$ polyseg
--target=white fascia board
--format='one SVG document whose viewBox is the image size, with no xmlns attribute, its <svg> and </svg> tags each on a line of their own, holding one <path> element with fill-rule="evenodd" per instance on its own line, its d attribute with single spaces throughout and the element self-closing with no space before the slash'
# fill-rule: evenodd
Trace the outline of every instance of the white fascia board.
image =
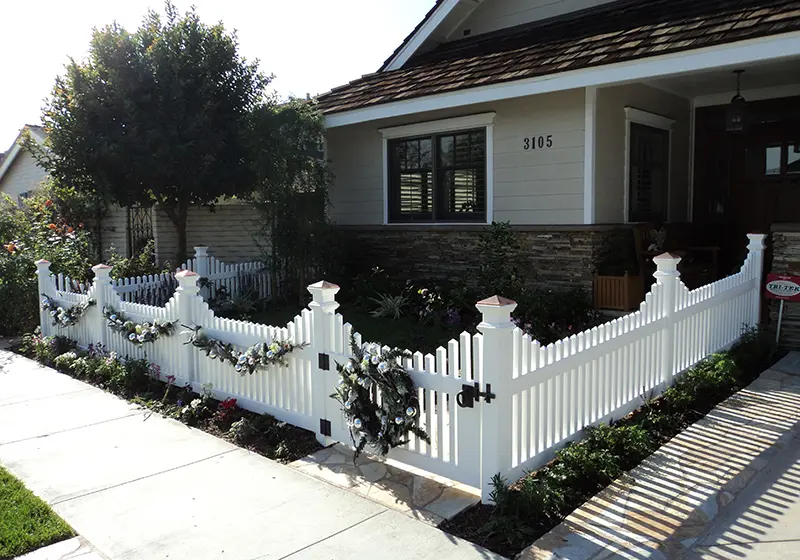
<svg viewBox="0 0 800 560">
<path fill-rule="evenodd" d="M 418 123 L 387 128 L 380 129 L 383 138 L 386 139 L 410 137 L 475 128 L 484 127 L 494 123 L 496 112 L 487 112 L 478 114 Z"/>
<path fill-rule="evenodd" d="M 15 143 L 5 158 L 0 166 L 0 181 L 1 181 L 15 159 L 22 150 L 22 146 L 19 142 L 15 141 Z"/>
<path fill-rule="evenodd" d="M 715 68 L 733 67 L 761 61 L 783 59 L 800 55 L 800 31 L 776 36 L 771 36 L 734 43 L 597 67 L 566 72 L 523 80 L 473 88 L 390 103 L 328 115 L 326 119 L 326 127 L 330 128 L 430 111 L 572 89 L 590 86 L 606 86 L 690 73 Z"/>
<path fill-rule="evenodd" d="M 434 32 L 460 1 L 461 0 L 445 0 L 435 11 L 421 27 L 416 32 L 413 36 L 393 58 L 389 62 L 382 71 L 397 70 L 403 66 Z"/>
</svg>

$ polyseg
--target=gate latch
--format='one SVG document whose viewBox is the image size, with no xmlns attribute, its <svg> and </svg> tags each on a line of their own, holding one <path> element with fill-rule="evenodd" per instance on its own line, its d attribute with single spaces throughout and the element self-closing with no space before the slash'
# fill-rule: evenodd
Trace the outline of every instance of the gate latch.
<svg viewBox="0 0 800 560">
<path fill-rule="evenodd" d="M 479 402 L 482 397 L 486 404 L 490 404 L 492 400 L 496 398 L 495 394 L 491 392 L 491 384 L 486 384 L 486 391 L 480 391 L 480 384 L 477 382 L 471 385 L 467 384 L 462 385 L 462 390 L 456 396 L 457 404 L 462 408 L 474 408 L 474 402 Z"/>
</svg>

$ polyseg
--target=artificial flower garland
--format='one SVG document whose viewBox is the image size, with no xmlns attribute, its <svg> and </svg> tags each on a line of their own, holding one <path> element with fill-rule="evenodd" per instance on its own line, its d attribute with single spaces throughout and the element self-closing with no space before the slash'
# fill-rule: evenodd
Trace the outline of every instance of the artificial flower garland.
<svg viewBox="0 0 800 560">
<path fill-rule="evenodd" d="M 276 341 L 259 343 L 250 347 L 244 351 L 237 351 L 232 344 L 223 342 L 209 337 L 202 332 L 202 326 L 186 327 L 191 334 L 189 339 L 183 344 L 190 344 L 203 351 L 207 357 L 229 363 L 238 372 L 243 376 L 247 374 L 253 374 L 258 368 L 266 368 L 277 364 L 287 366 L 286 356 L 296 349 L 305 347 L 306 344 L 297 345 L 290 342 L 280 342 Z"/>
<path fill-rule="evenodd" d="M 65 309 L 46 295 L 42 293 L 42 308 L 48 311 L 52 319 L 52 325 L 64 328 L 74 326 L 83 315 L 88 308 L 96 304 L 95 299 L 90 299 Z"/>
<path fill-rule="evenodd" d="M 130 320 L 126 319 L 123 313 L 116 310 L 110 306 L 105 306 L 102 313 L 107 320 L 107 326 L 112 330 L 124 336 L 132 343 L 140 346 L 146 343 L 151 343 L 163 336 L 169 336 L 173 334 L 174 330 L 174 323 L 170 322 L 164 323 L 156 319 L 152 323 L 148 322 L 137 324 Z"/>
<path fill-rule="evenodd" d="M 336 391 L 331 397 L 340 402 L 350 428 L 351 437 L 355 446 L 354 461 L 369 443 L 380 455 L 386 455 L 392 448 L 408 443 L 408 434 L 412 433 L 425 442 L 431 443 L 429 436 L 417 423 L 419 415 L 419 403 L 416 386 L 400 361 L 411 357 L 408 352 L 397 349 L 386 351 L 377 343 L 366 344 L 361 348 L 351 339 L 353 357 L 343 364 L 336 363 L 340 378 Z M 381 395 L 380 405 L 374 398 L 373 385 Z"/>
</svg>

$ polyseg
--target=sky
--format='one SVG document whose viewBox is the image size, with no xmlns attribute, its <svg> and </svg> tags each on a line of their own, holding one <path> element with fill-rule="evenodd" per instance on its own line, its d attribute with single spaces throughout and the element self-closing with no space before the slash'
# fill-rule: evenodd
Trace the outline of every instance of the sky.
<svg viewBox="0 0 800 560">
<path fill-rule="evenodd" d="M 322 93 L 368 73 L 374 72 L 421 20 L 433 4 L 435 0 L 175 0 L 176 5 L 182 12 L 194 5 L 202 20 L 208 23 L 222 22 L 228 30 L 236 30 L 242 56 L 250 60 L 258 58 L 262 72 L 275 75 L 271 87 L 283 97 Z M 23 125 L 40 123 L 41 110 L 57 76 L 61 74 L 70 57 L 80 59 L 86 56 L 93 28 L 99 28 L 116 21 L 131 32 L 138 27 L 149 8 L 164 13 L 161 0 L 5 0 L 0 11 L 0 52 L 3 56 L 0 78 L 0 153 L 9 148 Z"/>
</svg>

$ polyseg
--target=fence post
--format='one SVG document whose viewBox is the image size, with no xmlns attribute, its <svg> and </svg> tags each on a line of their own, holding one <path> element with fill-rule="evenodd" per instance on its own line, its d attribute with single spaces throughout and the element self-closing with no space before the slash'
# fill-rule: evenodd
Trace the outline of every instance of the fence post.
<svg viewBox="0 0 800 560">
<path fill-rule="evenodd" d="M 207 283 L 210 272 L 210 261 L 207 246 L 199 246 L 194 247 L 195 257 L 195 272 L 199 275 L 201 282 L 200 294 L 206 302 L 208 300 L 211 294 L 210 287 Z"/>
<path fill-rule="evenodd" d="M 51 277 L 50 268 L 51 263 L 43 258 L 35 262 L 37 269 L 38 288 L 37 301 L 40 301 L 43 294 L 52 297 L 55 295 L 52 290 L 53 286 Z M 51 332 L 50 318 L 47 312 L 42 306 L 41 302 L 39 303 L 40 319 L 40 325 L 42 336 L 49 336 Z"/>
<path fill-rule="evenodd" d="M 199 290 L 197 283 L 200 277 L 198 273 L 189 270 L 178 272 L 175 276 L 179 284 L 175 295 L 178 314 L 178 325 L 193 326 L 194 322 L 194 298 L 198 296 Z M 195 359 L 198 352 L 190 345 L 184 345 L 182 349 L 182 353 L 179 360 L 180 364 L 179 371 L 185 372 L 186 381 L 193 384 L 195 380 Z"/>
<path fill-rule="evenodd" d="M 753 276 L 756 280 L 755 286 L 753 315 L 752 325 L 756 326 L 760 323 L 761 315 L 762 286 L 763 274 L 764 260 L 765 240 L 767 236 L 764 234 L 752 234 L 747 234 L 749 241 L 747 248 L 749 253 L 748 258 L 752 257 L 753 261 Z"/>
<path fill-rule="evenodd" d="M 660 370 L 662 383 L 668 385 L 672 380 L 674 372 L 674 355 L 675 351 L 674 344 L 674 322 L 673 318 L 676 304 L 676 295 L 680 274 L 677 267 L 682 258 L 669 253 L 664 253 L 652 259 L 657 267 L 654 276 L 658 283 L 662 294 L 661 305 L 661 314 L 664 320 L 664 327 L 662 331 L 661 358 L 661 366 Z"/>
<path fill-rule="evenodd" d="M 511 468 L 512 452 L 512 431 L 513 421 L 511 383 L 513 371 L 513 338 L 512 333 L 515 326 L 511 320 L 511 314 L 517 306 L 517 302 L 498 296 L 494 296 L 476 303 L 476 307 L 482 313 L 482 321 L 477 328 L 483 334 L 482 378 L 478 380 L 480 384 L 480 390 L 493 393 L 494 397 L 491 403 L 482 402 L 479 406 L 481 418 L 480 445 L 480 462 L 481 498 L 483 503 L 490 503 L 491 479 L 496 473 L 504 474 Z"/>
<path fill-rule="evenodd" d="M 327 417 L 326 408 L 333 403 L 329 401 L 329 395 L 334 392 L 333 376 L 328 375 L 328 371 L 321 369 L 324 364 L 324 360 L 320 356 L 332 350 L 331 338 L 333 322 L 333 316 L 339 306 L 335 298 L 341 287 L 323 280 L 306 287 L 312 296 L 312 300 L 309 304 L 312 316 L 311 356 L 317 373 L 311 377 L 312 385 L 312 417 L 320 419 L 320 429 L 317 434 L 318 441 L 323 445 L 327 445 L 333 442 L 326 436 L 321 433 L 323 420 L 334 421 Z M 327 363 L 328 368 L 332 367 L 328 358 Z"/>
<path fill-rule="evenodd" d="M 93 281 L 94 293 L 94 297 L 97 307 L 100 311 L 100 321 L 97 333 L 97 341 L 104 346 L 107 344 L 107 330 L 103 314 L 104 309 L 107 304 L 108 287 L 111 286 L 110 272 L 112 267 L 105 264 L 99 264 L 92 267 L 95 276 Z"/>
</svg>

